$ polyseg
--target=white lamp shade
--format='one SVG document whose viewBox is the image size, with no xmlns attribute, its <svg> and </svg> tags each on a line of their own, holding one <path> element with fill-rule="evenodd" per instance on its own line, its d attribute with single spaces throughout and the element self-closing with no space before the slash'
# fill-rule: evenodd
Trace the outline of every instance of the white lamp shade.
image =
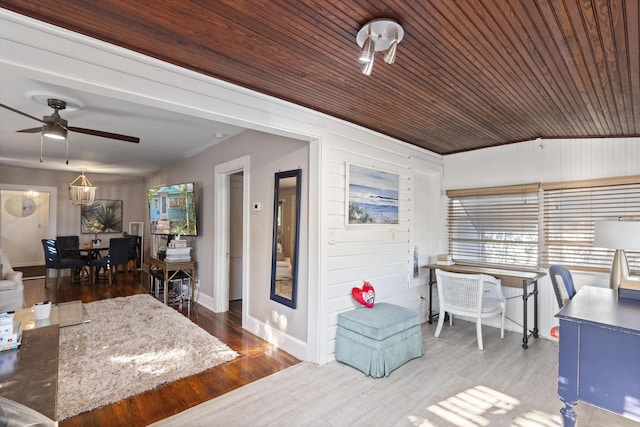
<svg viewBox="0 0 640 427">
<path fill-rule="evenodd" d="M 603 248 L 629 250 L 640 250 L 640 221 L 626 221 L 600 220 L 595 222 L 595 229 L 593 246 Z"/>
</svg>

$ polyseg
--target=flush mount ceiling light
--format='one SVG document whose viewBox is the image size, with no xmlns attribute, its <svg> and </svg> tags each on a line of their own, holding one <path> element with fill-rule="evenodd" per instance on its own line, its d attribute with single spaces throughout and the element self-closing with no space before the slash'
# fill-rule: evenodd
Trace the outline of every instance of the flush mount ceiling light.
<svg viewBox="0 0 640 427">
<path fill-rule="evenodd" d="M 390 19 L 381 18 L 373 20 L 364 25 L 359 31 L 356 37 L 357 44 L 362 48 L 359 59 L 364 65 L 361 72 L 366 75 L 370 75 L 373 69 L 374 55 L 376 51 L 387 51 L 383 59 L 386 63 L 391 64 L 395 62 L 398 45 L 404 36 L 404 30 L 398 23 Z"/>
<path fill-rule="evenodd" d="M 92 185 L 90 181 L 86 177 L 83 171 L 76 179 L 69 184 L 69 195 L 73 205 L 91 205 L 95 200 L 95 195 L 96 187 Z"/>
</svg>

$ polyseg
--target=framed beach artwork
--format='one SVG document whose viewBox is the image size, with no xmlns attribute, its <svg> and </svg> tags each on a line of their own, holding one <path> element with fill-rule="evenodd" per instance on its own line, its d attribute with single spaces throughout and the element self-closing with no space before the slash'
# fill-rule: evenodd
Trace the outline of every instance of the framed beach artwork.
<svg viewBox="0 0 640 427">
<path fill-rule="evenodd" d="M 346 201 L 347 199 L 345 216 L 347 225 L 398 225 L 398 207 L 399 175 L 371 168 L 351 164 L 347 164 Z"/>
<path fill-rule="evenodd" d="M 122 233 L 122 214 L 123 204 L 122 200 L 96 200 L 93 204 L 81 206 L 81 234 L 112 233 Z"/>
</svg>

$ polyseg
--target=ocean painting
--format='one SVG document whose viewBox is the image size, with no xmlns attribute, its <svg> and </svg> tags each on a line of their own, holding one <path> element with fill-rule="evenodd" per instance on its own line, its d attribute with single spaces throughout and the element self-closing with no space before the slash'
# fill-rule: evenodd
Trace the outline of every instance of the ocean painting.
<svg viewBox="0 0 640 427">
<path fill-rule="evenodd" d="M 349 164 L 348 169 L 348 215 L 347 224 L 398 224 L 398 205 L 399 175 Z"/>
</svg>

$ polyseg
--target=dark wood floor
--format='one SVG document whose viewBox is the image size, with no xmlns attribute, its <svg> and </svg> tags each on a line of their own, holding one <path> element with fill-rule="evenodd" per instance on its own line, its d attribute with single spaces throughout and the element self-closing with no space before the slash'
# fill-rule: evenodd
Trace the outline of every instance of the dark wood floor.
<svg viewBox="0 0 640 427">
<path fill-rule="evenodd" d="M 241 301 L 230 302 L 230 312 L 217 314 L 201 306 L 192 307 L 190 315 L 187 315 L 187 308 L 183 307 L 182 313 L 205 330 L 218 338 L 241 355 L 234 360 L 196 375 L 164 385 L 152 390 L 65 420 L 60 423 L 60 427 L 109 425 L 128 426 L 144 426 L 175 414 L 203 402 L 261 378 L 298 363 L 299 360 L 269 344 L 241 328 Z M 55 279 L 49 279 L 44 287 L 44 279 L 25 280 L 25 299 L 28 306 L 36 302 L 48 299 L 55 303 L 76 300 L 87 302 L 148 292 L 148 281 L 145 274 L 130 274 L 127 281 L 121 272 L 115 284 L 110 286 L 106 283 L 91 285 L 87 283 L 69 283 L 68 278 L 61 282 L 60 289 L 56 290 Z"/>
</svg>

